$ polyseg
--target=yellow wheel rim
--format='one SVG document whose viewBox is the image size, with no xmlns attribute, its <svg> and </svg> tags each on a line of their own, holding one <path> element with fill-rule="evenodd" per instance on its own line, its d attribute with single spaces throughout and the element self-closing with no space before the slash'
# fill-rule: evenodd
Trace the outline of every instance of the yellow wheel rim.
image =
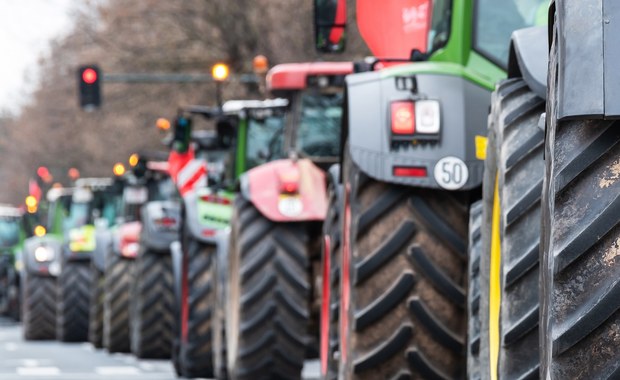
<svg viewBox="0 0 620 380">
<path fill-rule="evenodd" d="M 500 220 L 501 210 L 498 185 L 498 178 L 496 174 L 494 190 L 492 220 L 491 243 L 489 298 L 489 338 L 490 360 L 490 379 L 497 380 L 498 374 L 498 364 L 500 340 L 500 318 L 501 292 L 501 249 Z"/>
</svg>

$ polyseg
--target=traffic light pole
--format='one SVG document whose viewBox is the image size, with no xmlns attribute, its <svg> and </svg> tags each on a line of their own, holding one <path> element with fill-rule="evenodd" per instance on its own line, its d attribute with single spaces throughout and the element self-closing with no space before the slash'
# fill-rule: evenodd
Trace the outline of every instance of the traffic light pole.
<svg viewBox="0 0 620 380">
<path fill-rule="evenodd" d="M 110 83 L 151 83 L 155 84 L 160 83 L 206 83 L 219 82 L 214 80 L 211 74 L 195 74 L 173 73 L 107 73 L 102 76 L 103 82 Z M 259 79 L 253 74 L 244 74 L 237 77 L 232 77 L 226 81 L 237 82 L 244 84 L 248 84 L 259 83 Z"/>
</svg>

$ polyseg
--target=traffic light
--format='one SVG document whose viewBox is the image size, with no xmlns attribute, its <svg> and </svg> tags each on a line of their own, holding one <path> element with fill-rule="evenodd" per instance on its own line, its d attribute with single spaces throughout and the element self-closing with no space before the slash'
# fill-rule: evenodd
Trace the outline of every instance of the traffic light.
<svg viewBox="0 0 620 380">
<path fill-rule="evenodd" d="M 98 66 L 94 65 L 80 66 L 77 71 L 79 87 L 78 85 L 80 107 L 88 111 L 100 107 L 101 103 L 100 72 Z"/>
</svg>

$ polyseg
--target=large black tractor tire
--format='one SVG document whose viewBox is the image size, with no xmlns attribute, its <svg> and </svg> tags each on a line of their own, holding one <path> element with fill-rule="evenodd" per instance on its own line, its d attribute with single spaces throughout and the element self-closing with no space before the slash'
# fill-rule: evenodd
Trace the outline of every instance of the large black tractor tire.
<svg viewBox="0 0 620 380">
<path fill-rule="evenodd" d="M 132 285 L 131 316 L 130 328 L 131 332 L 131 352 L 139 358 L 169 359 L 171 355 L 174 321 L 174 303 L 173 274 L 171 256 L 169 252 L 156 252 L 141 249 L 135 263 L 135 274 Z"/>
<path fill-rule="evenodd" d="M 19 284 L 19 275 L 16 270 L 12 261 L 13 260 L 7 260 L 0 264 L 4 267 L 0 269 L 0 292 L 2 292 L 2 300 L 0 300 L 4 308 L 0 311 L 0 315 L 8 317 L 16 321 L 20 321 L 21 315 L 21 299 Z"/>
<path fill-rule="evenodd" d="M 58 292 L 57 327 L 57 339 L 63 342 L 88 342 L 89 314 L 90 292 L 91 282 L 90 261 L 70 261 L 66 260 L 64 264 L 62 270 L 57 279 Z"/>
<path fill-rule="evenodd" d="M 22 321 L 23 335 L 25 340 L 51 340 L 56 338 L 56 304 L 57 294 L 56 281 L 55 277 L 39 276 L 23 270 L 22 275 Z"/>
<path fill-rule="evenodd" d="M 543 333 L 541 362 L 543 378 L 560 379 L 620 379 L 620 221 L 620 122 L 616 120 L 557 120 L 557 55 L 556 34 L 551 48 L 547 116 L 547 131 L 545 148 L 546 168 L 543 198 L 542 256 L 541 329 Z"/>
<path fill-rule="evenodd" d="M 338 362 L 335 356 L 338 350 L 339 330 L 340 272 L 341 248 L 341 236 L 342 186 L 331 182 L 328 188 L 328 209 L 326 218 L 323 225 L 323 233 L 321 265 L 321 292 L 320 339 L 321 380 L 336 380 L 338 372 Z"/>
<path fill-rule="evenodd" d="M 88 334 L 90 343 L 96 348 L 103 348 L 103 335 L 104 283 L 104 275 L 91 261 L 91 284 L 89 322 L 89 330 Z"/>
<path fill-rule="evenodd" d="M 311 296 L 310 267 L 310 238 L 307 224 L 295 223 L 274 223 L 265 218 L 250 202 L 238 195 L 234 205 L 231 244 L 229 254 L 228 285 L 229 295 L 226 332 L 229 376 L 234 380 L 300 379 L 309 340 L 309 326 Z"/>
<path fill-rule="evenodd" d="M 492 377 L 491 370 L 500 379 L 525 379 L 538 378 L 539 366 L 539 255 L 541 199 L 544 171 L 543 148 L 545 135 L 538 125 L 540 116 L 544 111 L 545 102 L 531 91 L 522 79 L 510 79 L 500 83 L 493 94 L 489 128 L 487 156 L 485 163 L 483 194 L 483 213 L 480 236 L 482 249 L 478 268 L 470 267 L 470 284 L 478 282 L 479 298 L 469 298 L 470 311 L 478 307 L 480 339 L 469 341 L 478 345 L 481 378 Z M 472 355 L 472 346 L 467 354 Z"/>
<path fill-rule="evenodd" d="M 209 378 L 214 376 L 212 345 L 212 330 L 213 309 L 215 301 L 215 293 L 211 268 L 213 264 L 216 249 L 215 245 L 202 243 L 190 237 L 185 237 L 183 248 L 185 252 L 183 267 L 184 274 L 181 281 L 185 281 L 187 300 L 181 300 L 182 308 L 186 306 L 187 314 L 187 337 L 180 336 L 179 352 L 176 359 L 181 376 L 188 378 Z M 182 332 L 182 319 L 183 313 L 175 319 L 178 325 L 175 331 Z"/>
<path fill-rule="evenodd" d="M 480 310 L 480 291 L 482 279 L 481 277 L 480 264 L 482 251 L 481 236 L 481 227 L 483 215 L 482 201 L 478 201 L 471 206 L 470 211 L 469 228 L 468 261 L 469 271 L 468 296 L 468 337 L 467 378 L 471 380 L 478 380 L 482 378 L 481 373 L 480 347 L 481 323 L 482 316 Z"/>
<path fill-rule="evenodd" d="M 130 292 L 133 279 L 133 270 L 134 260 L 122 257 L 110 249 L 106 254 L 106 268 L 104 284 L 103 329 L 103 345 L 110 353 L 119 352 L 130 352 L 130 310 L 131 296 Z"/>
<path fill-rule="evenodd" d="M 466 373 L 465 341 L 467 324 L 466 308 L 467 238 L 469 203 L 468 194 L 456 194 L 442 191 L 415 189 L 378 182 L 366 176 L 351 160 L 347 147 L 345 151 L 344 176 L 349 191 L 345 196 L 344 219 L 344 244 L 341 274 L 342 287 L 340 313 L 343 336 L 340 346 L 341 372 L 345 379 L 464 378 Z"/>
</svg>

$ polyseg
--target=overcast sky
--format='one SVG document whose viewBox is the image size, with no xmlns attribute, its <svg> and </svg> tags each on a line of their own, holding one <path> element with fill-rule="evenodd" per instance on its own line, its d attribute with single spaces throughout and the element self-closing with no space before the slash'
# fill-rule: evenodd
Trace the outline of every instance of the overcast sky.
<svg viewBox="0 0 620 380">
<path fill-rule="evenodd" d="M 36 83 L 37 78 L 36 65 L 39 57 L 47 52 L 50 40 L 67 32 L 70 28 L 69 12 L 71 5 L 80 0 L 0 0 L 0 110 L 7 109 L 18 112 L 19 106 L 25 101 L 25 97 Z"/>
</svg>

